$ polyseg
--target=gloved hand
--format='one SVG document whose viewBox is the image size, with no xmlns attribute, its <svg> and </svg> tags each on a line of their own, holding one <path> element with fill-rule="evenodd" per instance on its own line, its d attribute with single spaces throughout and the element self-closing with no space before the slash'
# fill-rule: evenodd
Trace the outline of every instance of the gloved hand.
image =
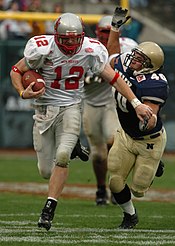
<svg viewBox="0 0 175 246">
<path fill-rule="evenodd" d="M 128 9 L 127 11 L 127 9 L 123 9 L 122 7 L 117 6 L 114 12 L 112 20 L 111 25 L 112 30 L 117 31 L 118 31 L 119 28 L 131 18 L 131 16 L 127 16 Z"/>
<path fill-rule="evenodd" d="M 148 130 L 148 118 L 147 120 L 145 117 L 144 122 L 139 121 L 141 122 L 139 122 L 139 127 L 140 131 L 144 131 Z"/>
<path fill-rule="evenodd" d="M 84 80 L 86 84 L 91 84 L 89 83 L 96 82 L 101 83 L 102 82 L 102 78 L 99 76 L 95 74 L 91 75 L 93 76 L 88 75 L 84 77 L 86 78 Z"/>
</svg>

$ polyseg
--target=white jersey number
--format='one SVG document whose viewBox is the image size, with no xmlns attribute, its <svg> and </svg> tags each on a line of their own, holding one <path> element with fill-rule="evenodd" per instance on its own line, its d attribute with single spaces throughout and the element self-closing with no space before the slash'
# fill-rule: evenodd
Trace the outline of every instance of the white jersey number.
<svg viewBox="0 0 175 246">
<path fill-rule="evenodd" d="M 124 112 L 128 112 L 126 105 L 127 99 L 119 93 L 117 95 L 117 103 L 119 108 Z"/>
</svg>

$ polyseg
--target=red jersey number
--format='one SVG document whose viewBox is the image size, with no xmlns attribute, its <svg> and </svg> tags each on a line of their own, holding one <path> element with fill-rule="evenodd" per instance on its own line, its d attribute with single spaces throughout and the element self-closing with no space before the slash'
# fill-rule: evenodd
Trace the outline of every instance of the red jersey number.
<svg viewBox="0 0 175 246">
<path fill-rule="evenodd" d="M 78 89 L 79 87 L 79 81 L 82 77 L 84 72 L 84 69 L 82 67 L 78 66 L 73 66 L 70 70 L 69 72 L 70 78 L 65 79 L 65 90 L 69 90 Z M 56 76 L 57 74 L 55 81 L 51 83 L 51 87 L 56 89 L 60 89 L 60 84 L 59 82 L 62 78 L 62 67 L 57 67 L 55 70 Z M 47 46 L 48 44 L 48 42 L 45 36 L 38 36 L 40 37 L 35 37 L 36 43 L 38 47 L 43 46 Z"/>
<path fill-rule="evenodd" d="M 48 41 L 45 36 L 41 36 L 33 38 L 36 40 L 36 43 L 38 47 L 43 46 L 47 46 L 48 45 Z"/>
<path fill-rule="evenodd" d="M 84 72 L 84 69 L 82 67 L 78 66 L 74 66 L 72 67 L 71 67 L 69 72 L 70 78 L 65 79 L 65 90 L 71 90 L 78 89 L 79 87 L 79 81 L 82 77 Z M 57 67 L 55 70 L 57 76 L 53 83 L 51 83 L 51 87 L 55 89 L 60 89 L 60 84 L 59 82 L 62 78 L 62 67 Z"/>
</svg>

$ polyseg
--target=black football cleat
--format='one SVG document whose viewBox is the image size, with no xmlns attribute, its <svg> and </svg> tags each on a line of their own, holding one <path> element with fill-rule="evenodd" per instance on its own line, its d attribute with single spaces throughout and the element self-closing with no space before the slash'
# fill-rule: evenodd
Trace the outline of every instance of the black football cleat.
<svg viewBox="0 0 175 246">
<path fill-rule="evenodd" d="M 89 151 L 86 147 L 82 146 L 79 139 L 78 140 L 72 152 L 70 159 L 76 159 L 74 158 L 78 157 L 83 161 L 85 162 L 89 160 Z"/>
<path fill-rule="evenodd" d="M 138 223 L 139 222 L 137 213 L 136 213 L 132 215 L 129 214 L 125 212 L 124 211 L 124 215 L 123 220 L 121 224 L 118 228 L 121 229 L 133 229 Z"/>
<path fill-rule="evenodd" d="M 160 160 L 159 165 L 156 172 L 155 176 L 157 177 L 161 177 L 163 175 L 165 167 L 164 163 Z"/>
<path fill-rule="evenodd" d="M 43 210 L 40 216 L 38 223 L 38 227 L 41 228 L 45 228 L 47 231 L 51 228 L 52 222 L 54 215 L 54 214 L 49 213 Z"/>
<path fill-rule="evenodd" d="M 108 195 L 106 189 L 105 190 L 99 189 L 98 189 L 96 193 L 96 197 L 95 201 L 97 206 L 99 206 L 108 205 L 109 203 Z"/>
</svg>

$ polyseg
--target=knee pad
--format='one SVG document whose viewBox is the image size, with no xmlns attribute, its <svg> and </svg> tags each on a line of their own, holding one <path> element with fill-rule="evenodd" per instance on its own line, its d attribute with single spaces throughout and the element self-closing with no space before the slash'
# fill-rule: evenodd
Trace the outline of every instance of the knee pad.
<svg viewBox="0 0 175 246">
<path fill-rule="evenodd" d="M 38 161 L 38 166 L 39 174 L 45 179 L 49 179 L 51 175 L 52 168 L 49 164 L 51 163 L 48 164 L 45 164 L 45 166 L 43 162 L 41 166 Z"/>
<path fill-rule="evenodd" d="M 107 156 L 105 159 L 103 156 L 97 155 L 92 155 L 92 161 L 96 163 L 100 163 L 98 164 L 103 163 L 106 159 L 107 161 Z"/>
<path fill-rule="evenodd" d="M 69 162 L 70 157 L 70 153 L 68 151 L 64 150 L 59 150 L 59 148 L 56 154 L 56 165 L 62 167 L 67 167 Z"/>
<path fill-rule="evenodd" d="M 51 175 L 51 172 L 46 172 L 45 170 L 39 169 L 39 174 L 45 179 L 49 179 Z"/>
<path fill-rule="evenodd" d="M 124 189 L 125 185 L 123 180 L 121 176 L 116 175 L 112 175 L 111 177 L 110 175 L 109 184 L 110 190 L 114 193 L 118 193 L 122 191 Z"/>
<path fill-rule="evenodd" d="M 155 172 L 153 168 L 149 166 L 144 166 L 144 165 L 142 166 L 136 170 L 133 176 L 133 180 L 131 185 L 131 189 L 132 193 L 135 197 L 143 197 L 145 193 L 149 188 L 154 176 L 154 172 Z"/>
<path fill-rule="evenodd" d="M 107 159 L 107 147 L 103 145 L 104 146 L 97 146 L 99 147 L 95 146 L 91 146 L 91 155 L 93 160 L 96 161 L 96 160 L 100 162 L 101 162 L 106 159 Z"/>
<path fill-rule="evenodd" d="M 131 188 L 131 191 L 134 196 L 140 198 L 138 197 L 143 197 L 145 193 L 140 191 L 136 191 Z"/>
</svg>

